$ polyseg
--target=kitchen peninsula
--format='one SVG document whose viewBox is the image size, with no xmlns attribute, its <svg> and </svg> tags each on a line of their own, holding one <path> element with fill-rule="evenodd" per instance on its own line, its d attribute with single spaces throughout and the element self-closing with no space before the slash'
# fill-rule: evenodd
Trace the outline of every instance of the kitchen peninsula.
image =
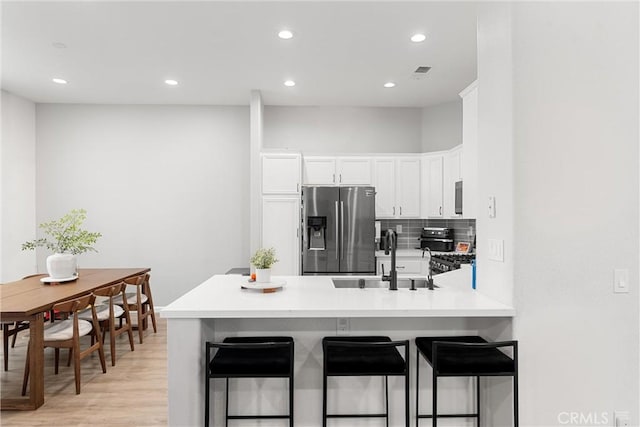
<svg viewBox="0 0 640 427">
<path fill-rule="evenodd" d="M 295 423 L 299 426 L 318 426 L 321 418 L 322 352 L 321 338 L 333 335 L 387 335 L 395 339 L 412 339 L 419 335 L 499 334 L 510 328 L 510 322 L 515 313 L 514 309 L 472 290 L 470 286 L 470 268 L 463 269 L 436 276 L 436 290 L 427 289 L 390 291 L 386 289 L 335 288 L 330 276 L 286 276 L 278 277 L 286 282 L 283 289 L 270 294 L 240 288 L 247 277 L 232 275 L 218 275 L 212 277 L 165 308 L 160 315 L 168 319 L 169 424 L 173 426 L 202 425 L 204 402 L 204 341 L 220 341 L 228 336 L 255 335 L 289 335 L 295 339 Z M 245 379 L 231 383 L 230 413 L 275 413 L 285 407 L 288 401 L 280 379 Z M 340 378 L 340 390 L 329 403 L 330 408 L 368 411 L 380 407 L 382 392 L 376 378 Z M 395 409 L 394 403 L 402 400 L 402 381 L 389 378 L 392 426 L 401 423 L 403 412 Z M 223 387 L 221 382 L 216 384 L 213 396 L 213 419 L 219 422 L 224 410 L 223 395 L 219 392 Z M 464 391 L 470 385 L 463 380 L 452 379 L 451 388 Z M 443 410 L 459 408 L 460 402 L 452 397 L 450 401 L 442 400 Z M 369 425 L 370 420 L 346 420 L 352 426 Z M 415 367 L 415 353 L 412 340 L 411 369 Z M 421 387 L 428 391 L 430 387 L 426 380 L 421 380 Z M 415 375 L 411 374 L 412 390 L 415 386 Z M 259 393 L 244 392 L 259 389 Z"/>
</svg>

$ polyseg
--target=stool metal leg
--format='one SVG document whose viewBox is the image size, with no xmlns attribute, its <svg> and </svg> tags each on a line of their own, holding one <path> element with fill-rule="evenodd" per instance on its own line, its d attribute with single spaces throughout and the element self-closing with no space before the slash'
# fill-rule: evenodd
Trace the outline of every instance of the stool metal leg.
<svg viewBox="0 0 640 427">
<path fill-rule="evenodd" d="M 476 376 L 476 396 L 477 404 L 476 408 L 477 414 L 477 426 L 480 427 L 481 423 L 480 416 L 480 376 Z"/>
<path fill-rule="evenodd" d="M 513 378 L 514 390 L 513 394 L 514 396 L 514 426 L 517 427 L 519 426 L 518 404 L 518 375 L 517 370 Z"/>
<path fill-rule="evenodd" d="M 205 427 L 209 427 L 209 421 L 210 413 L 209 415 L 210 407 L 209 409 L 210 401 L 210 384 L 209 371 L 210 349 L 208 343 L 204 345 L 206 345 L 206 363 L 204 371 L 205 371 L 205 414 L 204 421 Z"/>
<path fill-rule="evenodd" d="M 409 379 L 410 378 L 409 373 L 410 369 L 409 352 L 408 345 L 405 351 L 405 357 L 406 361 L 405 363 L 406 367 L 405 380 L 405 427 L 409 427 L 410 421 L 410 412 L 409 405 L 410 395 L 409 390 L 410 386 Z"/>
<path fill-rule="evenodd" d="M 416 427 L 419 427 L 419 358 L 420 358 L 418 349 L 416 349 L 416 409 L 415 413 L 416 417 Z"/>
<path fill-rule="evenodd" d="M 385 376 L 385 405 L 386 427 L 389 427 L 389 409 L 388 390 L 388 376 Z"/>
<path fill-rule="evenodd" d="M 289 427 L 293 427 L 294 423 L 294 389 L 293 372 L 292 374 L 289 378 Z"/>
<path fill-rule="evenodd" d="M 433 427 L 437 427 L 437 376 L 435 371 L 434 369 L 433 376 L 433 412 L 432 425 Z"/>
<path fill-rule="evenodd" d="M 323 374 L 323 410 L 322 417 L 323 415 L 322 423 L 322 427 L 326 427 L 327 423 L 327 380 L 326 369 L 325 367 Z"/>
<path fill-rule="evenodd" d="M 226 382 L 226 387 L 225 394 L 226 398 L 225 403 L 225 427 L 228 427 L 229 413 L 229 377 L 225 378 Z"/>
</svg>

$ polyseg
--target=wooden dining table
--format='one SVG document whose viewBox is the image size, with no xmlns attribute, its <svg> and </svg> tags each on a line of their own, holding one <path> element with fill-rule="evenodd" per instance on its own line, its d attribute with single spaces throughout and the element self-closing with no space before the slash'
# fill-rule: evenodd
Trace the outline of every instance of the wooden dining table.
<svg viewBox="0 0 640 427">
<path fill-rule="evenodd" d="M 44 404 L 44 313 L 49 311 L 55 304 L 81 296 L 103 287 L 119 283 L 125 279 L 149 272 L 150 268 L 101 268 L 99 269 L 80 269 L 78 279 L 69 282 L 45 284 L 40 280 L 42 276 L 31 277 L 21 280 L 0 285 L 0 320 L 5 321 L 28 321 L 30 335 L 29 344 L 30 360 L 30 385 L 28 398 L 1 398 L 0 403 L 0 410 L 35 410 Z"/>
</svg>

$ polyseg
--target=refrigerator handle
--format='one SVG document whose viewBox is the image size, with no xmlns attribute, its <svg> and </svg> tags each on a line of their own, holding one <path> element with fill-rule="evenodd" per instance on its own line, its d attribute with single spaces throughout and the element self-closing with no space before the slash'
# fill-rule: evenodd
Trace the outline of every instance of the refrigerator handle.
<svg viewBox="0 0 640 427">
<path fill-rule="evenodd" d="M 336 260 L 340 259 L 339 258 L 339 256 L 338 252 L 339 248 L 337 247 L 338 243 L 339 232 L 338 231 L 338 226 L 336 223 L 335 231 L 336 252 Z M 338 203 L 336 200 L 335 205 L 335 217 L 337 223 L 338 220 Z"/>
<path fill-rule="evenodd" d="M 340 247 L 341 257 L 339 258 L 343 259 L 344 255 L 344 202 L 342 201 L 340 202 L 341 208 L 341 218 L 340 222 L 341 230 L 341 236 Z"/>
</svg>

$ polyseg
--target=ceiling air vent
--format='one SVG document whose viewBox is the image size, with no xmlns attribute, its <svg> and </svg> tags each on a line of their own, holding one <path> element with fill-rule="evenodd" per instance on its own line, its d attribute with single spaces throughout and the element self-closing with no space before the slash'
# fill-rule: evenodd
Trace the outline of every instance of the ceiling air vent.
<svg viewBox="0 0 640 427">
<path fill-rule="evenodd" d="M 411 77 L 412 79 L 419 80 L 425 78 L 427 73 L 430 71 L 431 67 L 427 66 L 420 66 L 412 73 Z"/>
</svg>

